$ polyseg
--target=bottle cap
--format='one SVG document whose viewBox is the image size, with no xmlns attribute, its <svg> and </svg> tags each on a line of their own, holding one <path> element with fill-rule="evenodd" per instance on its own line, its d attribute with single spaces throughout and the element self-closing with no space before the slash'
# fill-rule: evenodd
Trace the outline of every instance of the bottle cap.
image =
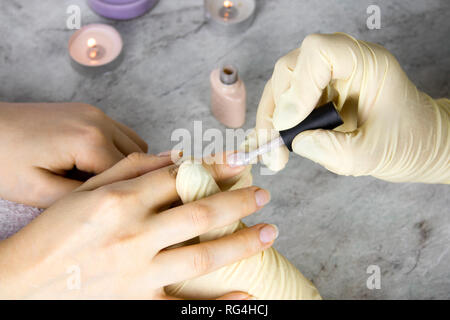
<svg viewBox="0 0 450 320">
<path fill-rule="evenodd" d="M 231 85 L 237 82 L 238 80 L 238 73 L 237 68 L 232 65 L 223 65 L 225 66 L 221 67 L 220 74 L 220 79 L 222 83 L 227 85 Z"/>
</svg>

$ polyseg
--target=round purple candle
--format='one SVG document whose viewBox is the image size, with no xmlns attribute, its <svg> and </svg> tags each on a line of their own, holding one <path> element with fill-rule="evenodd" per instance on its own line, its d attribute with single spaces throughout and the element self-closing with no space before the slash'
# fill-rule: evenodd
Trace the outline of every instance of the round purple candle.
<svg viewBox="0 0 450 320">
<path fill-rule="evenodd" d="M 119 20 L 124 20 L 131 19 L 135 18 L 144 14 L 155 6 L 158 0 L 88 0 L 89 7 L 98 14 L 107 18 Z"/>
</svg>

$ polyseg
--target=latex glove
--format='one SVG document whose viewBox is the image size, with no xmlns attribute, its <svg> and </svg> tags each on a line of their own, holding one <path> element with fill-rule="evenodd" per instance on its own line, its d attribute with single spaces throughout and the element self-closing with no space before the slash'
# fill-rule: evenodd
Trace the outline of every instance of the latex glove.
<svg viewBox="0 0 450 320">
<path fill-rule="evenodd" d="M 293 51 L 278 61 L 271 79 L 266 86 L 257 114 L 257 130 L 274 128 L 278 131 L 290 128 L 302 121 L 316 106 L 333 99 L 344 120 L 344 125 L 334 130 L 314 130 L 301 133 L 293 140 L 293 150 L 300 155 L 319 163 L 337 174 L 358 176 L 369 175 L 385 180 L 436 183 L 450 183 L 450 101 L 446 99 L 435 100 L 417 89 L 404 72 L 394 56 L 381 46 L 357 40 L 346 34 L 336 34 L 328 35 L 315 34 L 305 37 L 300 49 Z M 262 161 L 274 170 L 281 170 L 288 160 L 288 152 L 286 147 L 264 156 Z M 258 134 L 258 144 L 264 143 L 269 139 Z"/>
<path fill-rule="evenodd" d="M 134 131 L 122 124 L 111 119 L 100 110 L 90 105 L 78 103 L 38 103 L 0 103 L 0 198 L 38 207 L 47 207 L 56 200 L 82 184 L 82 182 L 66 177 L 65 173 L 75 167 L 81 171 L 97 174 L 109 168 L 132 152 L 147 152 L 147 145 Z"/>
<path fill-rule="evenodd" d="M 244 291 L 250 294 L 256 299 L 321 299 L 320 294 L 311 282 L 306 279 L 290 262 L 273 248 L 269 248 L 264 251 L 230 265 L 226 266 L 206 275 L 185 281 L 166 287 L 166 293 L 191 299 L 199 299 L 223 295 L 224 293 L 236 290 Z M 251 165 L 237 175 L 230 176 L 230 167 L 217 165 L 211 166 L 187 160 L 180 165 L 176 181 L 177 191 L 184 204 L 227 190 L 236 190 L 252 185 Z M 209 241 L 244 230 L 246 227 L 244 223 L 237 221 L 230 225 L 212 230 L 199 236 L 195 241 L 204 242 Z M 210 169 L 218 167 L 222 169 L 221 179 L 214 178 L 215 170 Z"/>
<path fill-rule="evenodd" d="M 92 178 L 75 191 L 57 202 L 16 234 L 0 243 L 0 298 L 101 299 L 105 298 L 124 299 L 175 299 L 164 292 L 164 286 L 209 273 L 223 266 L 251 256 L 271 246 L 274 239 L 261 238 L 260 232 L 270 225 L 263 224 L 211 241 L 175 249 L 163 250 L 172 245 L 234 222 L 260 209 L 271 198 L 267 191 L 254 187 L 221 193 L 184 205 L 167 209 L 175 201 L 179 200 L 176 189 L 176 166 L 170 165 L 170 157 L 157 157 L 139 153 L 134 153 L 110 169 Z M 249 298 L 248 294 L 236 292 L 223 298 L 244 299 Z"/>
</svg>

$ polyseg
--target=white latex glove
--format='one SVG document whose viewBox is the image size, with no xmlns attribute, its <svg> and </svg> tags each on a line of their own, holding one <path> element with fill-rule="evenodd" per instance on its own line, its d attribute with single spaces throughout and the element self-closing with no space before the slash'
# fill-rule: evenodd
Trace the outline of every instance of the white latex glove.
<svg viewBox="0 0 450 320">
<path fill-rule="evenodd" d="M 300 122 L 318 105 L 330 100 L 335 101 L 345 124 L 334 130 L 314 130 L 301 133 L 293 140 L 293 150 L 300 155 L 319 163 L 337 174 L 358 176 L 367 175 L 390 181 L 402 182 L 450 183 L 450 99 L 435 100 L 417 89 L 404 72 L 394 56 L 381 46 L 357 40 L 346 34 L 335 34 L 329 35 L 313 34 L 305 38 L 300 49 L 294 50 L 277 62 L 272 78 L 267 84 L 258 109 L 256 128 L 283 130 L 293 127 Z M 262 161 L 273 170 L 281 170 L 288 160 L 288 150 L 284 147 L 263 156 Z M 265 130 L 258 130 L 258 145 L 277 135 L 276 131 L 268 138 L 260 134 Z"/>
<path fill-rule="evenodd" d="M 190 299 L 206 299 L 223 295 L 229 292 L 246 292 L 256 299 L 280 299 L 284 300 L 309 299 L 321 299 L 319 292 L 290 262 L 273 248 L 269 248 L 248 258 L 226 266 L 208 274 L 165 287 L 165 292 L 171 296 Z M 183 203 L 188 203 L 225 191 L 231 192 L 252 186 L 252 178 L 250 166 L 236 176 L 236 171 L 230 171 L 230 167 L 218 164 L 209 166 L 187 159 L 181 165 L 178 171 L 176 182 L 177 191 Z M 217 228 L 202 234 L 198 238 L 190 240 L 196 243 L 204 243 L 248 229 L 240 220 L 221 228 Z"/>
</svg>

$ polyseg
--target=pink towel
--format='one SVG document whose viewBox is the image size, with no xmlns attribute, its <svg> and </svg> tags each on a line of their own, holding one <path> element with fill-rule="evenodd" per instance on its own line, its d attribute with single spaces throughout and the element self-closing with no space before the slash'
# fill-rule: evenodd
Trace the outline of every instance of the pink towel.
<svg viewBox="0 0 450 320">
<path fill-rule="evenodd" d="M 39 215 L 43 210 L 38 208 L 32 207 L 1 199 L 0 200 L 0 241 L 5 239 L 13 235 Z"/>
</svg>

